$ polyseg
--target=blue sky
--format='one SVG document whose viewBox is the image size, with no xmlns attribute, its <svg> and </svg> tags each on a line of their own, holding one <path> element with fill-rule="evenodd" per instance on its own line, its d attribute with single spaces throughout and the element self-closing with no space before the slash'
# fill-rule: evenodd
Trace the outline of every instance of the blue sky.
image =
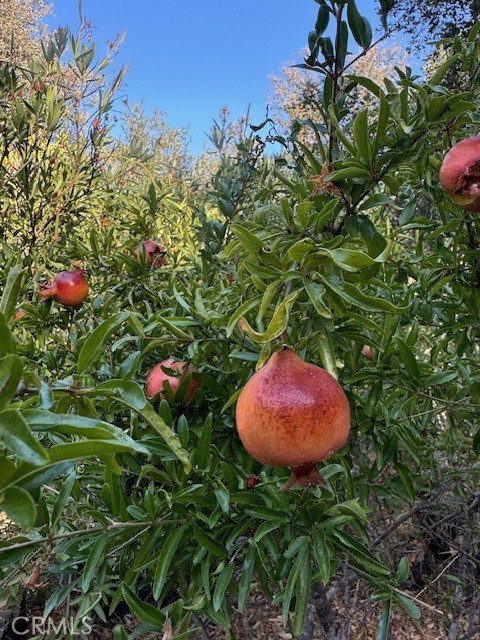
<svg viewBox="0 0 480 640">
<path fill-rule="evenodd" d="M 107 41 L 126 30 L 126 37 L 115 65 L 131 63 L 124 90 L 131 102 L 142 101 L 147 112 L 156 108 L 165 113 L 170 126 L 188 126 L 192 152 L 200 151 L 213 120 L 223 106 L 228 106 L 233 119 L 244 114 L 250 104 L 251 122 L 260 122 L 264 119 L 270 76 L 286 62 L 298 58 L 298 52 L 306 44 L 308 32 L 313 28 L 318 6 L 313 0 L 138 0 L 131 2 L 117 0 L 82 0 L 83 12 L 94 28 L 94 37 L 100 52 L 104 52 Z M 67 25 L 74 29 L 78 26 L 78 0 L 52 0 L 54 14 L 49 20 L 49 26 Z M 375 25 L 379 24 L 373 9 L 378 4 L 369 0 L 357 0 L 358 9 Z"/>
</svg>

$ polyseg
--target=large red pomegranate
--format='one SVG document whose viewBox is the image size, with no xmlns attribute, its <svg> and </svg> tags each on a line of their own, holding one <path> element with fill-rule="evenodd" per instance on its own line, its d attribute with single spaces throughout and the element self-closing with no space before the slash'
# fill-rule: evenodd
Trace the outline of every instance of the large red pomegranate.
<svg viewBox="0 0 480 640">
<path fill-rule="evenodd" d="M 439 175 L 441 185 L 446 194 L 457 204 L 466 210 L 476 212 L 480 211 L 480 136 L 473 136 L 460 141 L 451 148 L 445 156 L 441 166 Z"/>
<path fill-rule="evenodd" d="M 194 367 L 182 361 L 176 361 L 170 357 L 165 360 L 155 365 L 148 375 L 146 382 L 146 395 L 151 398 L 160 392 L 162 395 L 167 388 L 166 383 L 170 384 L 171 390 L 175 395 L 183 379 L 187 374 L 195 371 Z M 193 377 L 186 391 L 183 403 L 186 404 L 191 400 L 195 392 L 200 386 L 200 381 Z M 164 369 L 170 369 L 178 372 L 178 376 L 167 373 Z"/>
<path fill-rule="evenodd" d="M 237 402 L 236 421 L 239 436 L 245 448 L 255 459 L 269 466 L 289 466 L 293 474 L 287 486 L 297 484 L 306 487 L 312 484 L 322 484 L 323 480 L 316 468 L 317 462 L 327 459 L 346 443 L 350 428 L 350 413 L 348 400 L 341 386 L 333 376 L 323 369 L 300 359 L 293 350 L 285 348 L 271 356 L 266 365 L 253 375 L 242 390 Z"/>
<path fill-rule="evenodd" d="M 135 253 L 137 261 L 141 261 L 143 253 L 145 256 L 145 263 L 155 269 L 165 265 L 167 263 L 166 256 L 166 252 L 164 248 L 154 240 L 149 239 L 141 242 L 135 249 Z"/>
<path fill-rule="evenodd" d="M 73 271 L 62 271 L 57 274 L 50 285 L 43 286 L 39 293 L 41 297 L 41 301 L 51 298 L 66 307 L 76 307 L 82 304 L 89 292 L 88 282 L 82 269 L 77 269 Z"/>
</svg>

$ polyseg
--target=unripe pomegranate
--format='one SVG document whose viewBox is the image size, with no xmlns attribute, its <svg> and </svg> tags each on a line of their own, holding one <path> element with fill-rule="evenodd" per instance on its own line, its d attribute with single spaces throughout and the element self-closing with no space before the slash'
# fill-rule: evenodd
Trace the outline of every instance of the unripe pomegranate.
<svg viewBox="0 0 480 640">
<path fill-rule="evenodd" d="M 147 377 L 146 384 L 146 391 L 147 397 L 151 398 L 160 392 L 162 396 L 167 388 L 165 383 L 168 382 L 174 394 L 176 393 L 183 379 L 187 374 L 195 371 L 194 367 L 182 361 L 176 361 L 170 357 L 154 366 Z M 186 391 L 183 403 L 186 404 L 191 400 L 195 392 L 200 386 L 200 382 L 193 377 Z M 171 375 L 163 370 L 164 368 L 173 370 L 178 372 L 179 376 Z"/>
<path fill-rule="evenodd" d="M 457 204 L 466 210 L 476 212 L 480 211 L 480 136 L 474 136 L 460 141 L 451 148 L 445 156 L 441 166 L 439 175 L 441 185 L 446 194 Z"/>
<path fill-rule="evenodd" d="M 303 361 L 289 348 L 273 354 L 264 367 L 253 375 L 242 390 L 237 402 L 236 421 L 239 436 L 245 448 L 255 459 L 269 466 L 289 466 L 293 474 L 286 486 L 297 484 L 304 487 L 314 484 L 323 484 L 323 480 L 316 468 L 317 462 L 327 459 L 346 443 L 350 428 L 350 414 L 348 401 L 342 388 L 335 378 L 322 368 Z"/>
<path fill-rule="evenodd" d="M 142 254 L 145 253 L 145 262 L 153 268 L 156 269 L 167 264 L 165 249 L 161 245 L 154 241 L 149 239 L 141 242 L 135 249 L 135 253 L 137 261 L 141 261 Z"/>
<path fill-rule="evenodd" d="M 39 292 L 42 301 L 51 298 L 66 307 L 76 307 L 82 304 L 88 295 L 89 289 L 85 274 L 82 269 L 77 269 L 73 271 L 63 271 L 58 273 L 50 285 L 44 286 Z"/>
<path fill-rule="evenodd" d="M 372 363 L 375 359 L 371 346 L 366 344 L 362 347 L 362 351 L 361 352 L 364 358 Z"/>
</svg>

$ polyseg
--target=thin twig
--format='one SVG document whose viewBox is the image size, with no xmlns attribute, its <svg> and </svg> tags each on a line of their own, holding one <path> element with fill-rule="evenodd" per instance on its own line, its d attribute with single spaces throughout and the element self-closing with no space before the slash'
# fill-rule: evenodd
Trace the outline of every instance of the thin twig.
<svg viewBox="0 0 480 640">
<path fill-rule="evenodd" d="M 182 524 L 185 522 L 178 520 L 170 520 L 163 518 L 153 521 L 129 522 L 113 522 L 106 526 L 97 526 L 66 532 L 52 536 L 48 536 L 11 545 L 4 547 L 0 547 L 0 554 L 6 552 L 37 545 L 49 544 L 62 539 L 66 539 L 80 535 L 84 535 L 94 533 L 107 533 L 118 530 L 130 528 L 135 528 L 142 527 L 147 528 L 162 524 Z"/>
<path fill-rule="evenodd" d="M 429 610 L 439 614 L 443 616 L 447 615 L 446 612 L 436 608 L 421 600 L 416 596 L 409 593 L 401 590 L 395 587 L 391 587 L 392 591 L 399 594 L 409 598 L 419 605 Z"/>
<path fill-rule="evenodd" d="M 380 543 L 391 535 L 397 528 L 410 519 L 418 512 L 433 504 L 446 492 L 450 483 L 439 488 L 433 496 L 416 505 L 405 514 L 397 519 L 392 525 L 373 541 L 372 548 L 377 547 Z"/>
<path fill-rule="evenodd" d="M 453 557 L 436 577 L 426 586 L 417 594 L 417 597 L 421 596 L 427 589 L 441 578 L 441 577 L 449 568 L 460 556 L 459 552 L 453 556 Z"/>
</svg>

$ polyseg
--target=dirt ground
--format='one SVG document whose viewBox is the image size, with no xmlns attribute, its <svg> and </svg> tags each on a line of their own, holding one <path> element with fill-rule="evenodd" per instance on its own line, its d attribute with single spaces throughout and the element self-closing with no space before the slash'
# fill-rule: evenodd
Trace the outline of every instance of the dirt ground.
<svg viewBox="0 0 480 640">
<path fill-rule="evenodd" d="M 233 635 L 229 636 L 225 631 L 209 625 L 199 633 L 192 640 L 294 640 L 294 636 L 283 623 L 279 608 L 269 603 L 259 591 L 255 590 L 250 598 L 245 615 L 237 614 L 233 616 Z M 376 640 L 378 622 L 381 612 L 381 605 L 369 603 L 367 593 L 360 596 L 358 592 L 356 600 L 347 611 L 342 601 L 344 597 L 335 597 L 332 602 L 334 613 L 339 619 L 341 630 L 337 636 L 338 640 Z M 448 640 L 448 631 L 443 628 L 439 615 L 428 612 L 422 616 L 419 627 L 406 614 L 396 613 L 393 618 L 391 633 L 391 640 Z M 305 636 L 306 640 L 325 640 L 325 635 L 320 620 L 316 619 L 312 635 Z"/>
</svg>

